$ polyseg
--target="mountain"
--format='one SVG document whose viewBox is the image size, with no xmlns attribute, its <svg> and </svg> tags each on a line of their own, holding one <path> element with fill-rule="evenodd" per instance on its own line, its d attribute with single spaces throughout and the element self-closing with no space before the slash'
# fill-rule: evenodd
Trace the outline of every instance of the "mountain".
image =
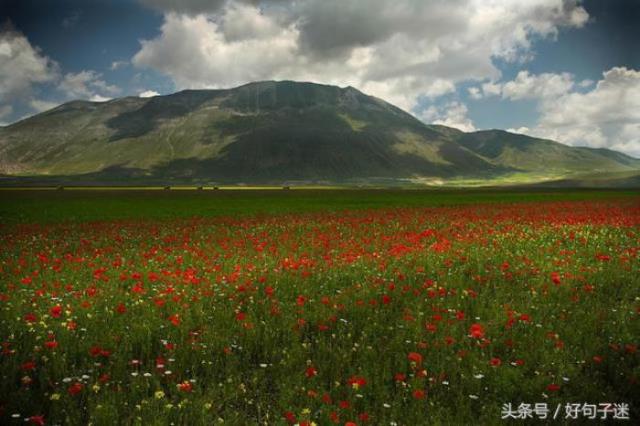
<svg viewBox="0 0 640 426">
<path fill-rule="evenodd" d="M 188 90 L 169 95 L 149 98 L 128 97 L 104 102 L 73 101 L 0 129 L 0 170 L 5 182 L 58 180 L 76 182 L 162 182 L 181 183 L 206 182 L 263 184 L 289 182 L 365 183 L 376 182 L 440 182 L 461 179 L 492 181 L 515 176 L 536 180 L 589 172 L 628 172 L 640 169 L 640 160 L 609 150 L 570 147 L 551 141 L 495 130 L 465 133 L 453 128 L 425 124 L 395 106 L 350 87 L 342 88 L 311 83 L 269 81 L 253 83 L 227 90 Z"/>
</svg>

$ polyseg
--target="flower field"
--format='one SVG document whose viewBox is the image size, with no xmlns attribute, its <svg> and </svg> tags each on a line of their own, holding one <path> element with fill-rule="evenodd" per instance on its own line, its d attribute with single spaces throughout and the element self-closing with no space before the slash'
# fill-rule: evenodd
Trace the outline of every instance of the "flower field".
<svg viewBox="0 0 640 426">
<path fill-rule="evenodd" d="M 0 227 L 0 424 L 338 424 L 343 425 L 500 424 L 503 404 L 628 403 L 636 420 L 640 401 L 640 197 L 628 196 L 608 199 L 521 202 L 375 208 L 247 215 L 16 223 Z"/>
</svg>

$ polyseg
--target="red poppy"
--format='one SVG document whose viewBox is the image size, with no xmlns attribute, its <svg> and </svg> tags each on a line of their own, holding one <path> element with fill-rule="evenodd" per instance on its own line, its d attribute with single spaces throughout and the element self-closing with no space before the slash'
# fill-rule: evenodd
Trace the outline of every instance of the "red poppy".
<svg viewBox="0 0 640 426">
<path fill-rule="evenodd" d="M 83 391 L 84 386 L 83 384 L 79 382 L 76 382 L 74 383 L 68 387 L 68 393 L 72 396 L 74 396 L 78 394 Z"/>
<path fill-rule="evenodd" d="M 309 366 L 305 371 L 305 375 L 309 378 L 313 377 L 317 375 L 317 371 L 313 366 Z"/>
<path fill-rule="evenodd" d="M 560 390 L 560 385 L 553 383 L 551 384 L 549 384 L 546 389 L 551 392 L 555 392 Z"/>
<path fill-rule="evenodd" d="M 348 379 L 347 384 L 351 387 L 355 389 L 358 389 L 366 385 L 367 382 L 365 378 L 361 376 L 353 376 Z"/>
<path fill-rule="evenodd" d="M 180 383 L 177 386 L 180 391 L 183 392 L 187 393 L 192 392 L 193 388 L 193 385 L 188 381 L 184 381 Z"/>
<path fill-rule="evenodd" d="M 422 363 L 423 359 L 422 355 L 420 353 L 414 352 L 410 352 L 407 357 L 409 361 L 419 365 Z"/>
<path fill-rule="evenodd" d="M 44 426 L 45 424 L 44 415 L 34 415 L 32 416 L 31 416 L 27 419 L 29 423 L 35 425 L 40 426 Z"/>
<path fill-rule="evenodd" d="M 485 333 L 484 327 L 482 325 L 478 323 L 473 323 L 475 324 L 472 324 L 469 330 L 469 333 L 472 338 L 474 338 L 478 339 L 484 337 Z"/>
<path fill-rule="evenodd" d="M 496 357 L 492 357 L 490 361 L 490 365 L 496 367 L 500 366 L 502 363 L 501 359 Z"/>
<path fill-rule="evenodd" d="M 412 392 L 413 399 L 421 400 L 425 398 L 426 397 L 426 393 L 424 390 L 420 389 L 417 389 Z"/>
<path fill-rule="evenodd" d="M 56 305 L 50 309 L 50 315 L 54 318 L 59 318 L 61 315 L 63 310 L 61 306 L 60 305 Z"/>
</svg>

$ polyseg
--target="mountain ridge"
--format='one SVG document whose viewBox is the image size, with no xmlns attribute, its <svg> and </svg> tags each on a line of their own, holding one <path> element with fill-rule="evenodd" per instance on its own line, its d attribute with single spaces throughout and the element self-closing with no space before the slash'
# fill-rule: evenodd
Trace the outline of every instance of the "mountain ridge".
<svg viewBox="0 0 640 426">
<path fill-rule="evenodd" d="M 0 129 L 0 173 L 18 180 L 22 177 L 59 177 L 90 176 L 98 183 L 101 175 L 129 179 L 164 180 L 170 182 L 273 183 L 292 181 L 345 183 L 354 182 L 417 182 L 432 180 L 474 179 L 491 181 L 514 175 L 561 177 L 590 172 L 624 172 L 640 170 L 640 160 L 612 150 L 576 147 L 496 129 L 466 133 L 446 126 L 424 124 L 406 111 L 350 86 L 342 87 L 305 82 L 281 81 L 261 81 L 227 89 L 185 90 L 171 94 L 147 98 L 125 97 L 104 102 L 72 101 Z"/>
</svg>

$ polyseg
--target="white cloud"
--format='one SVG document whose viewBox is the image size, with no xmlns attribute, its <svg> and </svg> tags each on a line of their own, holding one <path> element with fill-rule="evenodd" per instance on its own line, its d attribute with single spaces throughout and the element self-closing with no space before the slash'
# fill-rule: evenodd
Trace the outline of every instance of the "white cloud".
<svg viewBox="0 0 640 426">
<path fill-rule="evenodd" d="M 11 29 L 6 29 L 0 33 L 0 104 L 16 99 L 20 99 L 31 96 L 33 85 L 54 81 L 58 76 L 58 67 L 56 63 L 43 54 L 39 49 L 32 46 L 25 36 Z"/>
<path fill-rule="evenodd" d="M 521 128 L 516 131 L 562 142 L 571 145 L 613 149 L 640 157 L 640 71 L 619 67 L 615 67 L 603 73 L 603 77 L 592 89 L 585 92 L 570 90 L 572 86 L 563 74 L 553 77 L 528 76 L 533 80 L 547 83 L 547 87 L 531 87 L 528 95 L 518 91 L 513 92 L 523 97 L 537 97 L 540 117 L 537 123 L 531 129 Z"/>
<path fill-rule="evenodd" d="M 557 74 L 551 73 L 544 73 L 537 75 L 532 75 L 527 71 L 520 71 L 514 80 L 506 83 L 502 87 L 502 97 L 510 100 L 529 99 L 547 99 L 559 96 L 569 92 L 573 88 L 574 84 L 572 75 L 568 73 Z"/>
<path fill-rule="evenodd" d="M 29 106 L 36 112 L 41 112 L 49 110 L 59 105 L 61 103 L 57 102 L 53 102 L 42 100 L 37 99 L 33 99 L 29 102 Z"/>
<path fill-rule="evenodd" d="M 142 42 L 141 48 L 131 61 L 135 66 L 153 68 L 171 77 L 178 88 L 217 88 L 233 86 L 256 80 L 283 79 L 314 81 L 343 86 L 352 85 L 366 92 L 388 100 L 405 109 L 414 107 L 419 96 L 436 97 L 450 92 L 462 81 L 496 79 L 501 75 L 493 63 L 495 56 L 509 61 L 524 61 L 532 55 L 532 37 L 554 37 L 561 26 L 583 26 L 588 17 L 584 9 L 573 0 L 530 0 L 526 2 L 511 0 L 441 0 L 427 1 L 399 0 L 391 2 L 384 0 L 328 0 L 209 2 L 194 0 L 180 2 L 169 0 L 143 0 L 166 13 L 159 37 Z"/>
<path fill-rule="evenodd" d="M 151 90 L 147 90 L 142 92 L 137 95 L 142 98 L 145 98 L 152 97 L 160 95 L 158 92 Z"/>
<path fill-rule="evenodd" d="M 113 61 L 110 66 L 110 70 L 115 71 L 113 70 L 117 70 L 125 66 L 130 62 L 127 61 Z"/>
<path fill-rule="evenodd" d="M 425 110 L 420 114 L 420 118 L 427 123 L 438 124 L 459 129 L 465 132 L 471 132 L 477 130 L 471 120 L 467 115 L 468 111 L 466 105 L 457 101 L 453 101 L 439 107 L 435 106 L 432 106 Z"/>
<path fill-rule="evenodd" d="M 101 77 L 99 73 L 89 70 L 84 70 L 77 73 L 66 73 L 58 85 L 58 89 L 63 92 L 66 98 L 71 99 L 87 99 L 95 101 L 102 101 L 111 99 L 111 95 L 117 95 L 121 90 L 116 86 L 107 84 Z"/>
<path fill-rule="evenodd" d="M 523 134 L 527 135 L 530 134 L 531 130 L 531 129 L 525 126 L 520 126 L 522 127 L 514 128 L 508 128 L 507 131 L 513 133 Z"/>
<path fill-rule="evenodd" d="M 514 80 L 502 83 L 491 81 L 483 84 L 479 87 L 472 87 L 468 90 L 474 99 L 493 96 L 502 96 L 503 99 L 515 100 L 530 99 L 548 99 L 557 97 L 571 91 L 575 85 L 573 77 L 570 73 L 555 74 L 556 73 L 544 73 L 536 75 L 532 75 L 528 71 L 524 70 L 519 72 Z"/>
</svg>

